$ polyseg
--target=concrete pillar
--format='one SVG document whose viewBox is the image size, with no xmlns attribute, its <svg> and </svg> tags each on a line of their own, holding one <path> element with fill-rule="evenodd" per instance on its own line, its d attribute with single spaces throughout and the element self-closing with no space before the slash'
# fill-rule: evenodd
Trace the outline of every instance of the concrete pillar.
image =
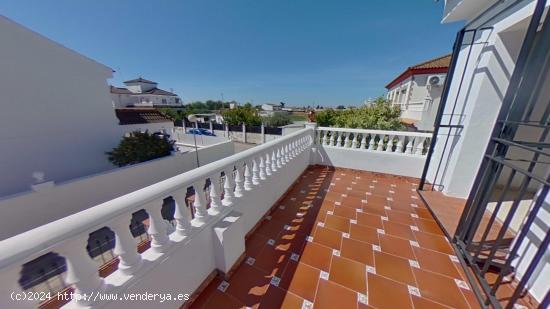
<svg viewBox="0 0 550 309">
<path fill-rule="evenodd" d="M 243 142 L 245 143 L 247 142 L 246 137 L 246 126 L 243 122 L 242 126 Z"/>
<path fill-rule="evenodd" d="M 262 122 L 261 129 L 261 142 L 262 144 L 266 142 L 265 135 L 265 127 L 263 123 Z"/>
</svg>

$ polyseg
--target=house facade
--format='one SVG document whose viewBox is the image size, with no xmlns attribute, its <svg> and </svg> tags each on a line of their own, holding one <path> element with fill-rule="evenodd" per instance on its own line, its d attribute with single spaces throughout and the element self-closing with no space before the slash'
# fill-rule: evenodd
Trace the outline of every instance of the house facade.
<svg viewBox="0 0 550 309">
<path fill-rule="evenodd" d="M 127 87 L 120 87 L 110 86 L 110 92 L 114 108 L 141 107 L 147 107 L 151 108 L 156 107 L 182 107 L 183 103 L 176 93 L 158 88 L 158 83 L 139 77 L 139 78 L 126 81 L 124 83 Z"/>
<path fill-rule="evenodd" d="M 445 55 L 407 68 L 407 69 L 388 84 L 385 86 L 388 92 L 386 96 L 387 100 L 394 105 L 400 106 L 402 112 L 400 117 L 404 123 L 414 125 L 420 130 L 427 131 L 433 130 L 435 116 L 441 97 L 442 89 L 449 66 L 451 55 Z"/>
</svg>

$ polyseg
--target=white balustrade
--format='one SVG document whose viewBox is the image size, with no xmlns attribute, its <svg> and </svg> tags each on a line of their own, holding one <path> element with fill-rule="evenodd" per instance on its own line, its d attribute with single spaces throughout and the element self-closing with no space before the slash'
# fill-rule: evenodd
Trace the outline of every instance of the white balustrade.
<svg viewBox="0 0 550 309">
<path fill-rule="evenodd" d="M 427 152 L 432 134 L 428 133 L 401 131 L 373 130 L 367 129 L 355 129 L 324 127 L 318 127 L 316 142 L 324 146 L 339 148 L 347 148 L 359 150 L 367 150 L 379 152 L 405 154 L 417 156 L 425 156 Z"/>
<path fill-rule="evenodd" d="M 277 171 L 284 168 L 286 176 L 288 171 L 305 169 L 309 161 L 309 150 L 313 141 L 314 132 L 310 127 L 275 140 L 211 163 L 101 204 L 5 240 L 0 243 L 0 281 L 9 280 L 3 286 L 13 286 L 13 291 L 20 289 L 14 280 L 14 273 L 19 275 L 22 265 L 50 251 L 58 253 L 66 259 L 67 269 L 65 284 L 71 284 L 77 293 L 88 293 L 115 288 L 99 277 L 97 263 L 91 258 L 86 248 L 90 232 L 106 227 L 113 231 L 115 242 L 113 252 L 119 260 L 117 272 L 126 278 L 121 284 L 130 286 L 136 282 L 131 280 L 147 280 L 147 276 L 133 276 L 143 269 L 151 269 L 152 265 L 164 261 L 160 257 L 186 244 L 201 231 L 201 227 L 211 224 L 231 212 L 234 205 L 243 200 L 234 198 L 254 193 L 256 188 L 266 190 L 270 187 L 262 188 L 262 183 L 269 181 L 278 182 L 282 174 L 278 175 Z M 141 253 L 137 253 L 137 243 L 129 227 L 133 213 L 142 209 L 148 213 L 147 233 L 151 236 L 150 248 Z M 173 215 L 176 225 L 175 230 L 168 228 L 169 222 L 163 218 L 161 211 L 164 198 L 173 197 L 175 207 Z M 192 205 L 188 207 L 185 202 L 188 187 L 193 187 L 195 193 Z M 9 307 L 9 296 L 4 295 L 4 290 L 0 288 L 0 307 Z M 219 187 L 222 171 L 224 175 L 223 190 Z M 93 303 L 83 301 L 78 305 L 89 305 L 93 307 Z M 209 190 L 204 192 L 208 179 L 210 183 Z M 206 209 L 209 195 L 210 209 Z M 190 207 L 195 211 L 193 219 Z M 142 258 L 144 254 L 148 254 L 147 259 Z M 236 171 L 233 179 L 233 172 L 236 167 Z"/>
</svg>

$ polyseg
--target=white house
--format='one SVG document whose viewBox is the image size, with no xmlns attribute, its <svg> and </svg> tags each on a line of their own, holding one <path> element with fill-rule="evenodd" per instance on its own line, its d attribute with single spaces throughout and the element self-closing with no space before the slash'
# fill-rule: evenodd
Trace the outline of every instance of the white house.
<svg viewBox="0 0 550 309">
<path fill-rule="evenodd" d="M 282 110 L 283 106 L 282 104 L 278 104 L 266 103 L 261 105 L 261 109 L 264 111 L 278 111 Z"/>
<path fill-rule="evenodd" d="M 183 104 L 181 99 L 173 92 L 160 89 L 157 87 L 158 83 L 140 77 L 136 79 L 125 81 L 126 88 L 120 87 L 110 86 L 110 89 L 112 101 L 115 108 L 139 107 L 181 107 Z"/>
<path fill-rule="evenodd" d="M 392 81 L 386 85 L 387 92 L 387 100 L 395 105 L 399 105 L 402 111 L 401 118 L 404 123 L 413 124 L 420 130 L 432 131 L 435 117 L 441 96 L 442 88 L 449 66 L 451 55 L 446 55 L 409 67 Z"/>
</svg>

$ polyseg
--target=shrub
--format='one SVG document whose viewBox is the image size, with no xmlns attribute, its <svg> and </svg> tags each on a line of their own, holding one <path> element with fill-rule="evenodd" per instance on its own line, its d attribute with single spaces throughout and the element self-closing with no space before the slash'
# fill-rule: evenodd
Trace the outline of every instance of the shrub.
<svg viewBox="0 0 550 309">
<path fill-rule="evenodd" d="M 265 126 L 271 127 L 275 127 L 284 126 L 290 124 L 292 121 L 290 115 L 284 112 L 276 112 L 270 116 L 264 117 L 262 117 L 263 122 Z"/>
<path fill-rule="evenodd" d="M 124 136 L 118 146 L 111 151 L 106 153 L 110 162 L 119 167 L 130 165 L 170 155 L 170 154 L 173 149 L 173 141 L 168 140 L 166 136 L 162 137 L 146 132 L 135 131 L 130 133 L 126 136 Z"/>
<path fill-rule="evenodd" d="M 245 124 L 251 126 L 256 126 L 261 125 L 262 121 L 261 117 L 258 115 L 256 110 L 250 105 L 246 105 L 245 107 L 240 107 L 233 109 L 223 110 L 222 114 L 225 123 L 229 125 L 238 125 Z"/>
<path fill-rule="evenodd" d="M 378 98 L 374 103 L 368 106 L 358 108 L 343 110 L 326 109 L 318 113 L 316 116 L 317 123 L 321 126 L 332 126 L 346 128 L 361 128 L 368 129 L 391 130 L 400 130 L 404 128 L 399 119 L 400 115 L 400 108 L 397 106 L 393 106 L 382 98 Z"/>
</svg>

